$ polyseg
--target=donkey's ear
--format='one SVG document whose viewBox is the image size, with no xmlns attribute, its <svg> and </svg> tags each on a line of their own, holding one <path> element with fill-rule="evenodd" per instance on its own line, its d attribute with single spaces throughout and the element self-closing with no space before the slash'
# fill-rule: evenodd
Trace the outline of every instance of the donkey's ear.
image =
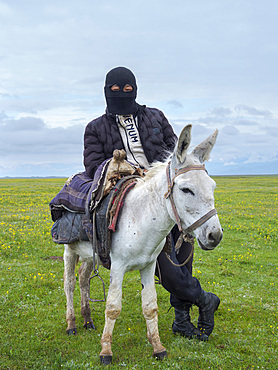
<svg viewBox="0 0 278 370">
<path fill-rule="evenodd" d="M 188 125 L 184 127 L 179 137 L 179 138 L 176 150 L 176 154 L 177 158 L 180 163 L 183 163 L 186 157 L 188 147 L 189 147 L 191 140 L 191 133 L 192 125 Z"/>
<path fill-rule="evenodd" d="M 206 161 L 209 159 L 210 153 L 214 145 L 218 134 L 218 130 L 215 130 L 215 132 L 202 142 L 193 150 L 192 154 L 197 157 L 200 161 L 202 164 L 205 160 Z"/>
</svg>

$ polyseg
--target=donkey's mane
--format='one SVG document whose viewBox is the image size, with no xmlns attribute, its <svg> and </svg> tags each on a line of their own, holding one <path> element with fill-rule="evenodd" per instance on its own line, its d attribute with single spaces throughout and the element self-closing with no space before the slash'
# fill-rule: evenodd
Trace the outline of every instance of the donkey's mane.
<svg viewBox="0 0 278 370">
<path fill-rule="evenodd" d="M 157 162 L 151 165 L 150 169 L 149 170 L 146 174 L 145 179 L 147 180 L 153 178 L 158 173 L 162 171 L 164 167 L 165 168 L 166 168 L 168 161 L 164 161 L 166 162 Z"/>
<path fill-rule="evenodd" d="M 169 160 L 164 161 L 166 162 L 157 162 L 153 164 L 152 164 L 150 168 L 146 174 L 143 178 L 140 178 L 140 181 L 137 182 L 136 187 L 137 188 L 141 186 L 153 178 L 159 173 L 164 170 L 166 171 L 166 167 Z"/>
</svg>

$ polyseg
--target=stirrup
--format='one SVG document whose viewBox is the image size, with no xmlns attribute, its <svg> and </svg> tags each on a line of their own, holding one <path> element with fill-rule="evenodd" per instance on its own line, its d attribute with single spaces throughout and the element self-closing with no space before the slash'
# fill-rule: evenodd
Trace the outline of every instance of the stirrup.
<svg viewBox="0 0 278 370">
<path fill-rule="evenodd" d="M 91 282 L 91 278 L 92 279 L 96 277 L 97 277 L 101 280 L 102 284 L 103 292 L 103 299 L 91 299 L 89 296 L 89 300 L 92 302 L 104 302 L 106 301 L 105 286 L 103 279 L 100 276 L 98 270 L 95 270 L 93 275 L 90 277 L 89 282 Z"/>
</svg>

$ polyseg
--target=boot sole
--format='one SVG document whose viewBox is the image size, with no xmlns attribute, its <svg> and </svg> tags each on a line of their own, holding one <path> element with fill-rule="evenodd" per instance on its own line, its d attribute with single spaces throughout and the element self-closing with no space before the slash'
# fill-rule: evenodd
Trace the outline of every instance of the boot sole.
<svg viewBox="0 0 278 370">
<path fill-rule="evenodd" d="M 181 331 L 177 329 L 175 330 L 172 326 L 172 331 L 174 335 L 179 335 L 183 337 L 185 337 L 189 339 L 196 339 L 202 341 L 208 341 L 208 338 L 207 334 L 200 332 L 200 334 L 191 334 L 187 335 L 184 331 Z"/>
</svg>

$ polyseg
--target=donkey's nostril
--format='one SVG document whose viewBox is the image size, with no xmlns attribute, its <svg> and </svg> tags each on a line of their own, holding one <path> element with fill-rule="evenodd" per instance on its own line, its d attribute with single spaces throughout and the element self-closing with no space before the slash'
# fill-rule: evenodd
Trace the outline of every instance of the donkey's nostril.
<svg viewBox="0 0 278 370">
<path fill-rule="evenodd" d="M 209 232 L 208 239 L 214 241 L 215 241 L 215 238 L 212 232 L 210 234 Z"/>
<path fill-rule="evenodd" d="M 208 240 L 211 242 L 216 243 L 218 244 L 221 240 L 222 239 L 222 235 L 223 235 L 221 230 L 215 230 L 217 231 L 210 232 L 208 235 Z"/>
</svg>

